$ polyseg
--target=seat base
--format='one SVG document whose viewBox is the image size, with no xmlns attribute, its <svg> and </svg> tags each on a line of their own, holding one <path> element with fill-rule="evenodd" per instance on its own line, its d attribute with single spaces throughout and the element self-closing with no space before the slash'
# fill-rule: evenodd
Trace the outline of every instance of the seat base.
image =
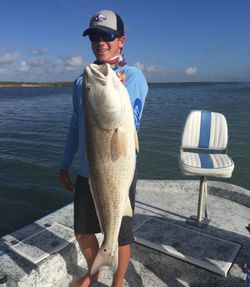
<svg viewBox="0 0 250 287">
<path fill-rule="evenodd" d="M 198 227 L 202 228 L 206 228 L 209 224 L 211 220 L 210 220 L 207 218 L 202 218 L 200 222 L 199 223 L 198 218 L 196 215 L 192 215 L 194 216 L 189 217 L 186 221 L 187 224 Z"/>
</svg>

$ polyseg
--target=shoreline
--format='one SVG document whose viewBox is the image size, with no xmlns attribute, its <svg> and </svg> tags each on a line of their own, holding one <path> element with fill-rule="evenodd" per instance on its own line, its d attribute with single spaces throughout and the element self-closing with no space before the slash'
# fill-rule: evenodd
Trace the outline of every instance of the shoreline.
<svg viewBox="0 0 250 287">
<path fill-rule="evenodd" d="M 73 81 L 71 82 L 22 82 L 0 81 L 0 88 L 2 87 L 6 88 L 7 87 L 72 87 L 74 83 Z M 250 83 L 248 82 L 234 82 L 236 81 L 230 82 L 221 82 L 217 81 L 211 82 L 213 81 L 199 81 L 195 82 L 148 82 L 148 85 L 151 87 L 171 86 L 174 85 L 200 85 L 205 84 L 203 85 L 212 84 L 231 84 Z"/>
<path fill-rule="evenodd" d="M 0 88 L 3 87 L 71 87 L 73 86 L 73 82 L 0 82 Z"/>
</svg>

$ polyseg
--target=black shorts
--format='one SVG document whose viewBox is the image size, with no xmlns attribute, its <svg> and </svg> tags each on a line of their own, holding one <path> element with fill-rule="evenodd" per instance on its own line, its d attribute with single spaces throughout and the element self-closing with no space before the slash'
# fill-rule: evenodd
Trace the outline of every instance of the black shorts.
<svg viewBox="0 0 250 287">
<path fill-rule="evenodd" d="M 76 181 L 76 185 L 74 197 L 74 230 L 76 234 L 92 234 L 101 232 L 101 231 L 93 200 L 87 178 L 78 175 Z M 118 238 L 118 245 L 123 246 L 132 243 L 134 239 L 132 223 L 132 217 L 124 216 L 122 220 L 121 226 Z M 137 176 L 135 171 L 134 177 L 132 183 L 130 187 L 129 194 L 131 206 L 134 213 L 135 201 L 135 196 Z"/>
</svg>

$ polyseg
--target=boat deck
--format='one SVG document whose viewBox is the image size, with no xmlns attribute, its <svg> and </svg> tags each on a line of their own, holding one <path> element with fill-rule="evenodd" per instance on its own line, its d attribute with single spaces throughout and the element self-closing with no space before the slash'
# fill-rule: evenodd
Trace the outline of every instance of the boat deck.
<svg viewBox="0 0 250 287">
<path fill-rule="evenodd" d="M 210 221 L 209 225 L 203 228 L 187 224 L 186 220 L 197 212 L 199 181 L 143 180 L 139 180 L 137 186 L 136 206 L 134 222 L 136 241 L 132 246 L 132 256 L 123 286 L 138 287 L 142 286 L 151 287 L 213 286 L 231 286 L 235 287 L 246 286 L 246 275 L 239 266 L 247 261 L 247 256 L 250 251 L 250 234 L 246 227 L 250 222 L 250 194 L 248 190 L 234 185 L 222 182 L 208 181 L 208 214 Z M 75 280 L 86 272 L 86 263 L 73 236 L 73 206 L 70 204 L 49 215 L 19 230 L 0 239 L 0 275 L 8 275 L 8 286 L 31 287 L 48 287 L 52 286 L 65 287 Z M 90 286 L 111 286 L 112 274 L 108 267 L 102 267 L 100 282 Z M 101 242 L 103 236 L 99 233 L 98 238 Z M 60 226 L 64 227 L 61 231 Z"/>
</svg>

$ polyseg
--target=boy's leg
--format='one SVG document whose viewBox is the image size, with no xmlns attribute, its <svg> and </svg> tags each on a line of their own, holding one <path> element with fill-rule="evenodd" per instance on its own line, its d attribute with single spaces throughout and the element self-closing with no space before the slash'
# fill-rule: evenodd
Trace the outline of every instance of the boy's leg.
<svg viewBox="0 0 250 287">
<path fill-rule="evenodd" d="M 113 280 L 112 287 L 122 287 L 123 280 L 127 271 L 131 255 L 131 245 L 129 244 L 124 246 L 119 247 L 118 252 L 119 259 L 118 260 L 118 268 L 115 274 L 114 275 Z"/>
<path fill-rule="evenodd" d="M 76 239 L 83 254 L 85 258 L 87 263 L 88 271 L 87 275 L 81 278 L 75 283 L 74 287 L 86 287 L 90 285 L 92 281 L 98 280 L 98 273 L 90 277 L 89 272 L 99 249 L 99 244 L 95 235 L 95 233 L 100 232 L 99 222 L 95 210 L 95 208 L 88 182 L 89 179 L 78 176 L 76 182 L 76 188 L 74 196 L 74 227 Z"/>
<path fill-rule="evenodd" d="M 89 272 L 99 249 L 99 244 L 95 235 L 93 234 L 76 234 L 76 238 L 78 242 L 80 248 L 86 260 L 88 269 L 88 273 L 83 277 L 78 280 L 77 281 L 72 287 L 88 287 L 93 281 L 97 281 L 98 280 L 99 272 L 98 272 L 92 276 L 89 275 Z"/>
</svg>

